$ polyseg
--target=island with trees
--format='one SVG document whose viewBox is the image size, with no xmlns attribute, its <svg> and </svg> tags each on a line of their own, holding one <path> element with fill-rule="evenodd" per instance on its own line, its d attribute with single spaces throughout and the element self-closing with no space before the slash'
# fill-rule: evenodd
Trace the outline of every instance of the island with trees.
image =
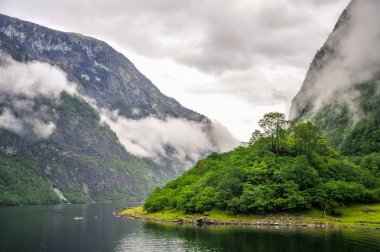
<svg viewBox="0 0 380 252">
<path fill-rule="evenodd" d="M 360 157 L 352 156 L 340 156 L 311 122 L 288 122 L 283 113 L 273 112 L 265 115 L 258 123 L 261 129 L 253 132 L 248 147 L 239 147 L 227 153 L 213 153 L 203 160 L 198 161 L 194 167 L 175 180 L 154 191 L 145 202 L 143 206 L 117 212 L 121 215 L 163 221 L 186 222 L 199 222 L 227 224 L 312 225 L 332 226 L 341 225 L 380 227 L 380 173 L 379 169 L 380 155 L 374 154 Z"/>
</svg>

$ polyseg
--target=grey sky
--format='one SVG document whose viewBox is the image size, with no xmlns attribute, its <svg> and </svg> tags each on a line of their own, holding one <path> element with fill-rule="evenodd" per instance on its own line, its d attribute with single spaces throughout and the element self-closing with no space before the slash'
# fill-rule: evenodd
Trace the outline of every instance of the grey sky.
<svg viewBox="0 0 380 252">
<path fill-rule="evenodd" d="M 315 53 L 323 44 L 349 0 L 241 0 L 237 1 L 227 0 L 210 1 L 192 0 L 110 0 L 106 1 L 94 0 L 70 0 L 62 1 L 40 0 L 0 0 L 0 12 L 12 16 L 61 30 L 77 32 L 104 40 L 128 57 L 149 78 L 166 94 L 175 98 L 185 105 L 221 122 L 240 140 L 248 140 L 250 133 L 257 127 L 256 123 L 263 113 L 275 110 L 288 111 L 291 98 L 295 95 L 301 85 L 307 69 Z"/>
</svg>

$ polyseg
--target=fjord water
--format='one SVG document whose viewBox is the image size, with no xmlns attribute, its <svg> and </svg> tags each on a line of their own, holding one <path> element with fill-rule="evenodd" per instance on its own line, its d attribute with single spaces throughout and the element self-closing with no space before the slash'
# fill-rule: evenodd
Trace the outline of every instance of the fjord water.
<svg viewBox="0 0 380 252">
<path fill-rule="evenodd" d="M 380 230 L 327 229 L 289 228 L 228 227 L 217 226 L 205 227 L 197 227 L 189 225 L 159 224 L 123 218 L 113 217 L 112 211 L 127 204 L 118 204 L 59 205 L 53 206 L 27 206 L 0 208 L 0 251 L 306 251 L 310 252 L 317 251 L 380 251 Z"/>
</svg>

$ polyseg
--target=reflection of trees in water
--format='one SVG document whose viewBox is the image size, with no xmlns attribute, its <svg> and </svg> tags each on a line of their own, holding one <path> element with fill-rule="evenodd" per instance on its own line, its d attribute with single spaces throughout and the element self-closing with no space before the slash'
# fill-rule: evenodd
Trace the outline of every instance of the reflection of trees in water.
<svg viewBox="0 0 380 252">
<path fill-rule="evenodd" d="M 337 252 L 342 251 L 363 251 L 363 247 L 367 251 L 377 251 L 380 240 L 380 231 L 367 231 L 367 232 L 351 230 L 329 229 L 319 229 L 288 227 L 261 227 L 229 226 L 214 226 L 198 227 L 191 225 L 185 225 L 145 222 L 143 226 L 144 228 L 144 233 L 161 237 L 165 239 L 180 238 L 185 248 L 191 248 L 191 251 L 293 251 L 306 251 L 310 252 L 331 251 Z"/>
<path fill-rule="evenodd" d="M 112 211 L 120 206 L 112 204 L 92 204 L 88 205 L 34 206 L 7 208 L 0 208 L 0 251 L 148 251 L 278 251 L 305 251 L 310 252 L 319 251 L 379 251 L 378 246 L 380 242 L 380 231 L 351 230 L 295 228 L 269 228 L 230 226 L 215 226 L 197 227 L 192 225 L 160 224 L 112 216 Z M 73 220 L 77 216 L 83 216 L 82 220 Z"/>
<path fill-rule="evenodd" d="M 202 247 L 197 243 L 193 242 L 185 237 L 180 235 L 176 230 L 170 228 L 166 230 L 167 227 L 145 222 L 144 222 L 141 229 L 134 232 L 126 233 L 124 237 L 120 240 L 114 250 L 117 251 L 133 251 L 135 252 L 142 251 L 146 252 L 151 251 L 211 251 L 206 247 Z"/>
</svg>

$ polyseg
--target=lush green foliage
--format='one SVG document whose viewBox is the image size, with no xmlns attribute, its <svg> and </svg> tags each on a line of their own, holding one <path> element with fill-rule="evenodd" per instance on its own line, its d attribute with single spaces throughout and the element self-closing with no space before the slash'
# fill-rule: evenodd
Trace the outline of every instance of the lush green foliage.
<svg viewBox="0 0 380 252">
<path fill-rule="evenodd" d="M 376 202 L 380 201 L 380 183 L 378 175 L 378 156 L 369 157 L 360 161 L 360 166 L 340 158 L 334 150 L 317 131 L 311 123 L 293 124 L 282 123 L 282 124 L 264 132 L 254 132 L 250 147 L 239 147 L 230 152 L 221 154 L 212 154 L 205 159 L 198 162 L 195 167 L 162 188 L 156 189 L 145 202 L 144 209 L 149 212 L 171 209 L 181 210 L 187 213 L 203 213 L 216 208 L 238 213 L 286 212 L 318 207 L 335 215 L 343 204 Z M 282 119 L 281 115 L 273 114 L 277 118 Z"/>
<path fill-rule="evenodd" d="M 63 91 L 60 95 L 60 103 L 58 107 L 58 111 L 64 111 L 75 115 L 79 117 L 92 118 L 99 120 L 100 118 L 99 114 L 86 102 L 79 97 L 69 95 L 68 93 L 64 92 Z"/>
<path fill-rule="evenodd" d="M 81 168 L 91 166 L 93 170 L 89 169 L 83 169 L 89 173 L 85 176 L 91 177 L 90 173 L 100 172 L 105 178 L 110 176 L 110 170 L 117 170 L 119 175 L 130 179 L 130 186 L 128 187 L 118 185 L 114 179 L 115 185 L 92 193 L 91 198 L 84 192 L 81 184 L 76 183 L 69 178 L 65 179 L 61 185 L 61 189 L 66 198 L 73 203 L 84 203 L 93 200 L 121 200 L 138 201 L 143 199 L 158 183 L 146 174 L 154 173 L 150 170 L 157 165 L 131 155 L 125 152 L 120 151 L 125 149 L 120 143 L 116 135 L 107 124 L 99 124 L 100 116 L 89 104 L 79 97 L 62 92 L 59 103 L 56 108 L 60 115 L 59 126 L 57 130 L 70 131 L 70 133 L 64 132 L 66 139 L 62 144 L 68 144 L 65 148 L 70 149 L 73 158 L 67 159 L 63 158 L 59 155 L 56 156 L 51 153 L 45 157 L 40 157 L 40 159 L 52 159 L 52 154 L 58 166 L 68 170 L 72 167 L 74 162 L 75 166 Z M 89 132 L 96 132 L 97 137 L 93 141 L 91 147 L 87 146 L 87 142 L 83 134 L 84 129 Z M 97 181 L 94 179 L 86 183 L 94 185 Z M 77 121 L 75 128 L 69 123 L 73 121 Z M 94 156 L 94 152 L 100 153 Z M 161 179 L 157 175 L 156 180 Z"/>
<path fill-rule="evenodd" d="M 0 152 L 0 206 L 10 205 L 33 204 L 56 204 L 60 202 L 59 198 L 54 192 L 48 182 L 43 178 L 36 161 L 30 152 L 22 149 L 18 149 L 16 154 L 8 155 L 1 151 Z M 17 147 L 17 137 L 12 134 L 7 134 L 3 133 L 2 136 L 3 137 L 2 142 L 7 143 L 12 140 Z"/>
<path fill-rule="evenodd" d="M 347 104 L 338 100 L 336 104 L 329 104 L 321 108 L 320 111 L 313 116 L 312 120 L 319 129 L 327 133 L 327 138 L 328 142 L 339 150 L 343 155 L 366 155 L 375 152 L 379 152 L 380 148 L 380 94 L 377 81 L 371 81 L 353 87 L 354 91 L 359 94 L 357 99 L 350 101 L 353 104 Z M 352 111 L 352 107 L 355 107 L 356 111 Z"/>
<path fill-rule="evenodd" d="M 99 123 L 100 116 L 92 107 L 79 97 L 62 92 L 58 103 L 50 104 L 58 112 L 59 116 L 54 133 L 54 139 L 41 139 L 34 141 L 30 141 L 6 130 L 0 129 L 0 205 L 41 204 L 53 204 L 61 202 L 50 186 L 56 186 L 71 203 L 87 203 L 93 200 L 117 200 L 142 201 L 154 187 L 170 179 L 166 174 L 157 172 L 157 165 L 151 161 L 136 157 L 126 152 L 115 134 L 108 125 Z M 14 148 L 16 154 L 6 154 L 6 148 Z M 96 134 L 96 137 L 89 137 L 85 134 Z M 51 146 L 60 151 L 52 151 Z M 69 156 L 61 154 L 69 151 Z M 111 184 L 106 188 L 102 184 Z M 58 142 L 52 146 L 52 141 Z M 83 182 L 82 178 L 89 178 Z"/>
<path fill-rule="evenodd" d="M 364 155 L 380 151 L 380 94 L 378 90 L 378 82 L 368 83 L 357 86 L 357 90 L 361 93 L 360 97 L 359 102 L 362 113 L 359 117 L 358 122 L 355 123 L 352 129 L 348 131 L 348 135 L 344 140 L 341 147 L 342 152 L 347 155 Z"/>
</svg>

